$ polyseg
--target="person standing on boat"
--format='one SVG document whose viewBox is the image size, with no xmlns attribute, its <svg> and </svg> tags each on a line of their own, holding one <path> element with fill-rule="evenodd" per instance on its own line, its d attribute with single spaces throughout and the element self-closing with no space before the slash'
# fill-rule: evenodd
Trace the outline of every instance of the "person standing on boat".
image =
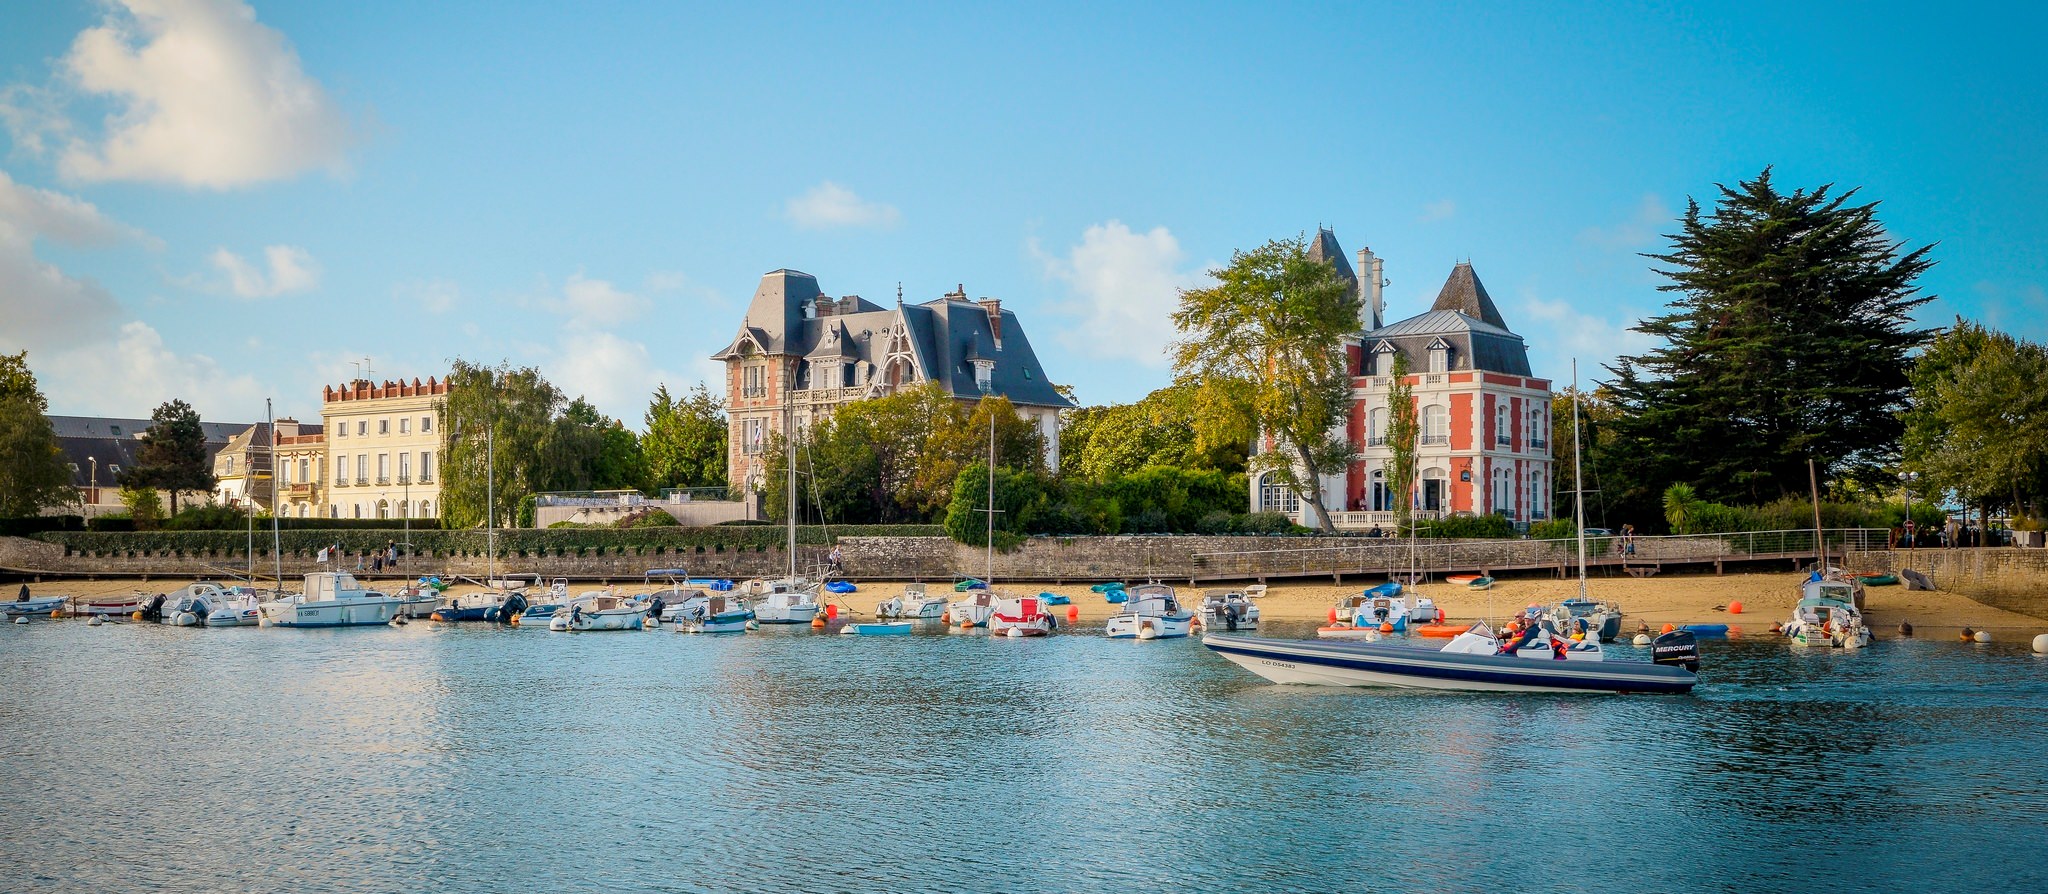
<svg viewBox="0 0 2048 894">
<path fill-rule="evenodd" d="M 24 583 L 20 588 L 19 592 L 16 599 L 17 602 L 24 602 L 29 601 L 31 597 L 30 588 L 28 584 Z"/>
</svg>

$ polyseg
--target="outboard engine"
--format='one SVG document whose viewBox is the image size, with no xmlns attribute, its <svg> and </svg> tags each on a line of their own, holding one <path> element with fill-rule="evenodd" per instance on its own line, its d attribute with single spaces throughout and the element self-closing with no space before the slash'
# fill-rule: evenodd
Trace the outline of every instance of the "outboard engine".
<svg viewBox="0 0 2048 894">
<path fill-rule="evenodd" d="M 1683 666 L 1687 671 L 1697 672 L 1700 665 L 1695 635 L 1687 630 L 1675 630 L 1658 636 L 1653 642 L 1652 647 L 1653 662 L 1657 664 Z"/>
<path fill-rule="evenodd" d="M 498 623 L 510 623 L 529 607 L 528 603 L 522 593 L 516 592 L 508 595 L 504 602 L 497 607 L 486 612 L 486 620 Z"/>
<path fill-rule="evenodd" d="M 653 597 L 646 614 L 647 618 L 658 622 L 659 621 L 666 606 L 665 600 L 658 595 Z"/>
<path fill-rule="evenodd" d="M 142 618 L 146 621 L 156 622 L 161 620 L 163 616 L 163 606 L 167 598 L 167 594 L 159 593 L 150 600 L 142 611 Z"/>
</svg>

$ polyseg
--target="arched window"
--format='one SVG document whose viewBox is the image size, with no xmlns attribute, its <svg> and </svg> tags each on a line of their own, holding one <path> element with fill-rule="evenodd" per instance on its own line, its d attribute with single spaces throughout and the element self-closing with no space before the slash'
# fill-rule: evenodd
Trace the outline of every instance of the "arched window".
<svg viewBox="0 0 2048 894">
<path fill-rule="evenodd" d="M 383 500 L 379 500 L 376 505 L 376 517 L 382 519 L 391 518 L 391 507 L 388 501 Z"/>
<path fill-rule="evenodd" d="M 1281 512 L 1291 516 L 1300 513 L 1299 497 L 1294 491 L 1280 483 L 1276 473 L 1268 472 L 1261 475 L 1259 479 L 1259 512 Z"/>
<path fill-rule="evenodd" d="M 1512 445 L 1509 408 L 1505 400 L 1500 400 L 1496 406 L 1495 421 L 1495 440 L 1496 446 L 1506 447 Z"/>
<path fill-rule="evenodd" d="M 1505 514 L 1512 518 L 1514 514 L 1513 491 L 1513 474 L 1510 470 L 1504 468 L 1495 470 L 1494 478 L 1495 482 L 1493 504 L 1492 508 L 1496 514 Z"/>
<path fill-rule="evenodd" d="M 418 504 L 419 517 L 426 518 L 430 518 L 434 517 L 432 511 L 430 501 L 422 500 Z"/>
<path fill-rule="evenodd" d="M 1384 446 L 1387 441 L 1387 408 L 1377 407 L 1370 410 L 1368 414 L 1367 446 Z"/>
<path fill-rule="evenodd" d="M 1448 444 L 1449 416 L 1447 407 L 1435 404 L 1424 407 L 1422 415 L 1422 444 L 1426 446 L 1439 446 Z"/>
</svg>

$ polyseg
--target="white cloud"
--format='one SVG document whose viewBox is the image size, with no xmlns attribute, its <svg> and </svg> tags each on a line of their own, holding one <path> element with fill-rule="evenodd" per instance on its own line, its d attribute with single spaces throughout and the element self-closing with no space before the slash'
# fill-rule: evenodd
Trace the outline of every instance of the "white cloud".
<svg viewBox="0 0 2048 894">
<path fill-rule="evenodd" d="M 569 277 L 564 286 L 558 306 L 569 318 L 570 324 L 596 329 L 613 327 L 636 319 L 648 310 L 650 304 L 645 297 L 617 288 L 611 281 L 587 278 L 579 272 Z"/>
<path fill-rule="evenodd" d="M 1419 219 L 1423 222 L 1436 222 L 1450 219 L 1456 214 L 1457 206 L 1453 200 L 1446 198 L 1425 205 Z"/>
<path fill-rule="evenodd" d="M 786 205 L 786 214 L 796 225 L 807 228 L 852 227 L 892 227 L 900 221 L 900 214 L 893 205 L 863 200 L 851 190 L 827 180 L 799 197 L 791 198 Z"/>
<path fill-rule="evenodd" d="M 119 0 L 99 24 L 80 33 L 63 59 L 58 88 L 15 88 L 0 100 L 0 115 L 22 147 L 56 149 L 59 168 L 67 177 L 91 181 L 116 180 L 168 182 L 196 187 L 225 188 L 290 177 L 312 169 L 341 170 L 355 138 L 350 122 L 319 83 L 306 74 L 291 43 L 279 32 L 258 22 L 254 10 L 239 0 Z M 103 98 L 115 106 L 96 138 L 83 137 L 61 113 L 62 99 L 80 94 Z"/>
<path fill-rule="evenodd" d="M 181 347 L 172 349 L 157 330 L 140 320 L 123 324 L 114 343 L 64 350 L 35 365 L 54 412 L 65 414 L 132 416 L 147 417 L 154 408 L 167 400 L 182 399 L 194 406 L 205 420 L 254 421 L 261 415 L 265 387 L 249 375 L 231 375 L 209 356 Z"/>
<path fill-rule="evenodd" d="M 452 310 L 461 302 L 462 294 L 459 285 L 450 280 L 438 278 L 401 282 L 393 287 L 393 296 L 403 304 L 411 305 L 435 314 L 444 314 Z"/>
<path fill-rule="evenodd" d="M 1087 227 L 1079 244 L 1069 249 L 1065 257 L 1048 256 L 1034 243 L 1027 247 L 1041 261 L 1048 276 L 1066 282 L 1075 300 L 1059 309 L 1079 320 L 1059 336 L 1069 347 L 1100 355 L 1112 355 L 1158 369 L 1170 363 L 1167 348 L 1175 333 L 1170 316 L 1178 306 L 1179 290 L 1204 285 L 1207 276 L 1184 268 L 1185 255 L 1174 236 L 1163 226 L 1138 234 L 1116 219 Z"/>
<path fill-rule="evenodd" d="M 1539 375 L 1551 375 L 1558 383 L 1568 380 L 1571 359 L 1578 359 L 1580 381 L 1589 383 L 1607 376 L 1603 367 L 1621 356 L 1642 354 L 1657 344 L 1655 337 L 1630 329 L 1637 322 L 1628 309 L 1607 304 L 1614 316 L 1598 316 L 1584 312 L 1566 301 L 1553 301 L 1525 293 L 1509 318 L 1522 322 L 1517 328 L 1530 346 L 1533 354 L 1542 354 L 1547 361 L 1531 359 Z"/>
<path fill-rule="evenodd" d="M 217 249 L 210 259 L 212 264 L 228 276 L 227 286 L 233 294 L 244 298 L 271 297 L 310 290 L 317 287 L 321 271 L 319 266 L 304 248 L 274 244 L 264 249 L 265 266 L 261 267 L 224 248 Z"/>
<path fill-rule="evenodd" d="M 1629 218 L 1610 227 L 1588 227 L 1578 234 L 1579 242 L 1610 250 L 1632 252 L 1651 247 L 1665 228 L 1674 226 L 1675 213 L 1655 194 L 1646 194 L 1641 198 L 1635 211 Z"/>
<path fill-rule="evenodd" d="M 92 280 L 75 278 L 35 255 L 36 241 L 45 240 L 78 247 L 105 247 L 126 240 L 147 238 L 100 213 L 94 206 L 70 196 L 18 184 L 5 172 L 0 170 L 0 322 L 0 349 L 12 350 L 26 347 L 36 350 L 64 347 L 109 332 L 120 308 L 111 294 Z"/>
</svg>

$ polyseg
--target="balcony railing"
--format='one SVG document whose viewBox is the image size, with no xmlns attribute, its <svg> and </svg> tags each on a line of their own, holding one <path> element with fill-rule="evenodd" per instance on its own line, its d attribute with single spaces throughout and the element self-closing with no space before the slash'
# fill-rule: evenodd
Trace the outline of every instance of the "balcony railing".
<svg viewBox="0 0 2048 894">
<path fill-rule="evenodd" d="M 1449 438 L 1447 434 L 1434 435 L 1424 434 L 1419 439 L 1421 446 L 1443 446 L 1448 444 Z"/>
<path fill-rule="evenodd" d="M 334 485 L 338 487 L 345 487 L 350 486 L 351 482 L 348 478 L 342 477 L 335 480 Z"/>
<path fill-rule="evenodd" d="M 379 486 L 388 486 L 392 483 L 392 479 L 387 476 L 378 476 L 375 483 Z"/>
<path fill-rule="evenodd" d="M 1495 442 L 1497 447 L 1512 447 L 1513 441 L 1511 436 L 1505 435 L 1497 435 Z"/>
<path fill-rule="evenodd" d="M 413 482 L 409 475 L 401 474 L 396 478 L 396 483 L 401 486 L 410 486 Z"/>
<path fill-rule="evenodd" d="M 742 387 L 741 394 L 741 398 L 761 398 L 768 396 L 768 389 L 765 387 Z"/>
<path fill-rule="evenodd" d="M 1389 439 L 1385 436 L 1372 436 L 1367 439 L 1367 447 L 1382 447 L 1387 445 Z"/>
<path fill-rule="evenodd" d="M 426 472 L 421 474 L 415 483 L 423 485 L 434 483 L 434 478 L 431 472 Z"/>
<path fill-rule="evenodd" d="M 1543 438 L 1532 438 L 1529 442 L 1530 450 L 1547 450 L 1549 446 L 1547 440 Z"/>
<path fill-rule="evenodd" d="M 764 450 L 764 443 L 760 442 L 745 442 L 742 446 L 742 453 L 745 455 L 754 455 L 761 454 Z"/>
<path fill-rule="evenodd" d="M 358 476 L 355 480 L 355 486 L 369 486 L 371 480 L 366 476 Z"/>
</svg>

